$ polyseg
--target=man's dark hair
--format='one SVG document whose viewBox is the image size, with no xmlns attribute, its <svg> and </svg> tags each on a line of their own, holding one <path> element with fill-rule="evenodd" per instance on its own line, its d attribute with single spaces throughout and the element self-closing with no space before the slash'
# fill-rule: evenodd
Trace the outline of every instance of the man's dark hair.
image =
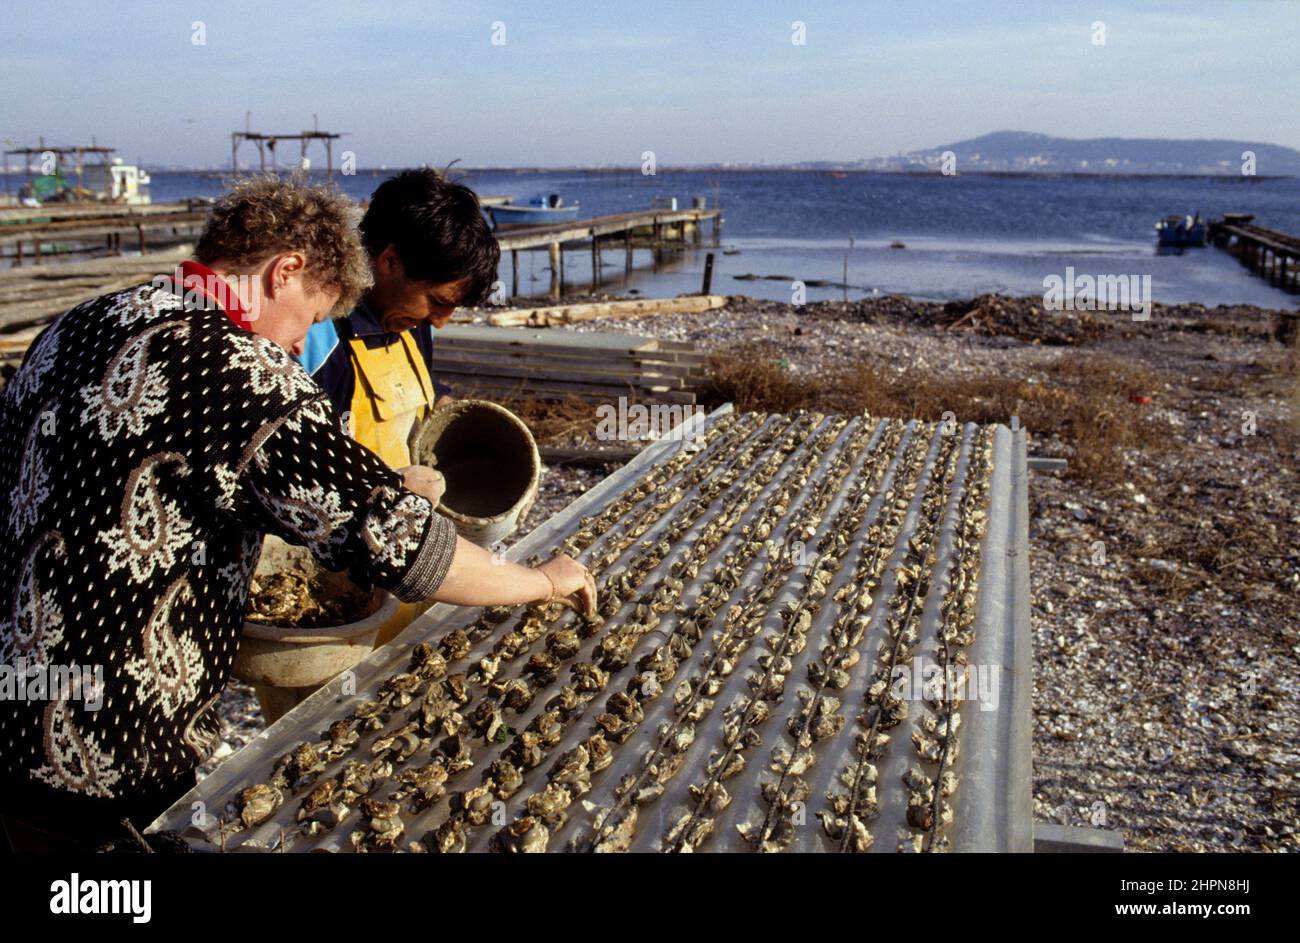
<svg viewBox="0 0 1300 943">
<path fill-rule="evenodd" d="M 378 186 L 359 226 L 364 244 L 373 259 L 393 244 L 408 277 L 442 283 L 468 279 L 463 305 L 481 304 L 487 298 L 496 279 L 500 250 L 473 191 L 462 184 L 447 180 L 444 175 L 433 169 L 406 170 Z"/>
</svg>

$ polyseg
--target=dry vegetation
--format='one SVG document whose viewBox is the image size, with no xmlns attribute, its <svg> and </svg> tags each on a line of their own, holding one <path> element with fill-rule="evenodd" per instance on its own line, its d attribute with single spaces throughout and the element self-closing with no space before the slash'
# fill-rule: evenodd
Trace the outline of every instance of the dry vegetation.
<svg viewBox="0 0 1300 943">
<path fill-rule="evenodd" d="M 938 421 L 949 411 L 960 421 L 982 423 L 1006 422 L 1014 415 L 1037 435 L 1055 436 L 1071 450 L 1070 473 L 1096 481 L 1113 479 L 1123 464 L 1117 460 L 1121 450 L 1140 442 L 1145 415 L 1133 398 L 1146 395 L 1157 382 L 1149 369 L 1100 354 L 1061 359 L 1036 376 L 1010 376 L 1000 371 L 970 375 L 944 375 L 925 370 L 900 371 L 866 363 L 836 368 L 817 376 L 795 375 L 778 363 L 769 347 L 752 347 L 715 353 L 710 360 L 711 384 L 704 397 L 710 405 L 731 401 L 741 410 L 784 412 L 796 409 L 906 417 Z"/>
<path fill-rule="evenodd" d="M 1039 820 L 1122 829 L 1130 848 L 1146 850 L 1295 850 L 1300 847 L 1300 507 L 1300 354 L 1295 349 L 1295 313 L 1242 307 L 1157 306 L 1149 323 L 1103 313 L 1042 311 L 1041 300 L 988 296 L 944 305 L 894 297 L 802 306 L 743 299 L 715 313 L 592 324 L 582 329 L 628 331 L 694 342 L 714 353 L 706 405 L 732 400 L 740 410 L 818 409 L 939 420 L 949 410 L 961 421 L 1006 423 L 1015 414 L 1028 431 L 1030 454 L 1067 458 L 1066 475 L 1033 474 L 1030 484 L 1031 620 L 1034 634 L 1035 812 Z"/>
</svg>

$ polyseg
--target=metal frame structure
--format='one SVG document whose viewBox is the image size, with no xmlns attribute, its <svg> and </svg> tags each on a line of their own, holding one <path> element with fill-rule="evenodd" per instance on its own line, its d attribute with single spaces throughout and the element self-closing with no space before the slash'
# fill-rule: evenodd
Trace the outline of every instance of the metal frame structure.
<svg viewBox="0 0 1300 943">
<path fill-rule="evenodd" d="M 240 145 L 245 141 L 252 142 L 257 148 L 259 155 L 259 170 L 266 173 L 266 151 L 270 150 L 272 158 L 272 169 L 274 169 L 275 149 L 279 141 L 300 141 L 300 162 L 306 158 L 309 145 L 314 141 L 323 141 L 327 157 L 327 175 L 330 180 L 333 175 L 332 146 L 334 141 L 340 139 L 342 134 L 322 131 L 317 127 L 309 131 L 305 130 L 295 134 L 271 134 L 251 131 L 246 124 L 246 130 L 231 132 L 232 153 L 231 173 L 238 174 L 238 165 L 237 156 Z"/>
<path fill-rule="evenodd" d="M 16 148 L 4 151 L 4 164 L 5 192 L 10 193 L 9 156 L 21 156 L 24 161 L 24 182 L 30 178 L 30 162 L 33 157 L 39 157 L 47 152 L 54 154 L 57 163 L 61 165 L 66 157 L 70 156 L 74 157 L 73 168 L 79 189 L 84 189 L 85 157 L 92 155 L 99 155 L 103 174 L 110 187 L 112 182 L 111 165 L 111 155 L 117 152 L 115 148 L 95 145 L 55 146 L 45 146 L 42 139 L 37 147 Z"/>
</svg>

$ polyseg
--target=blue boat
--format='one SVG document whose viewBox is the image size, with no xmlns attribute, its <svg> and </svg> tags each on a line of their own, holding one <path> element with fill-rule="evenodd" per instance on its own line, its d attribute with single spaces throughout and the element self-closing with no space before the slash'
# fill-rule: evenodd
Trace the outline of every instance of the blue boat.
<svg viewBox="0 0 1300 943">
<path fill-rule="evenodd" d="M 540 225 L 577 220 L 579 208 L 577 203 L 565 204 L 559 194 L 551 193 L 534 196 L 525 204 L 505 204 L 486 207 L 487 212 L 492 220 L 494 228 L 499 229 L 521 226 Z"/>
<path fill-rule="evenodd" d="M 1203 222 L 1197 213 L 1194 217 L 1190 215 L 1184 216 L 1172 215 L 1155 223 L 1159 244 L 1163 246 L 1181 247 L 1206 246 L 1209 227 Z"/>
</svg>

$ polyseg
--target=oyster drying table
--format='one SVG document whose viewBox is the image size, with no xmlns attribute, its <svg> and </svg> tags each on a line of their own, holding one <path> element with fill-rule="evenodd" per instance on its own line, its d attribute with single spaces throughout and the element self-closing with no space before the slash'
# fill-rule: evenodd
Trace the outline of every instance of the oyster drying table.
<svg viewBox="0 0 1300 943">
<path fill-rule="evenodd" d="M 244 828 L 235 811 L 239 791 L 271 779 L 277 760 L 304 742 L 327 743 L 326 728 L 380 699 L 380 686 L 456 632 L 469 627 L 469 652 L 447 649 L 445 674 L 428 673 L 443 690 L 449 675 L 468 675 L 461 715 L 477 723 L 501 702 L 500 678 L 532 679 L 534 696 L 517 711 L 501 706 L 491 738 L 464 728 L 460 759 L 441 796 L 417 813 L 403 803 L 400 835 L 382 848 L 563 850 L 1032 851 L 1032 845 L 1026 445 L 1024 430 L 831 416 L 735 414 L 727 407 L 688 422 L 695 446 L 660 440 L 512 547 L 506 556 L 521 560 L 567 545 L 585 561 L 619 553 L 596 577 L 624 600 L 617 613 L 585 629 L 572 613 L 546 612 L 545 628 L 578 627 L 581 647 L 565 649 L 552 677 L 527 671 L 553 640 L 536 632 L 525 650 L 480 662 L 528 612 L 478 610 L 436 605 L 355 667 L 355 677 L 332 680 L 224 763 L 149 826 L 179 833 L 197 850 L 353 850 L 355 833 L 369 849 L 374 825 L 356 798 L 341 820 L 304 829 L 295 818 L 304 796 L 351 760 L 372 761 L 376 738 L 421 717 L 421 696 L 382 713 L 352 747 L 260 821 Z M 440 731 L 398 762 L 369 798 L 387 798 L 402 771 L 428 766 L 445 735 Z M 508 756 L 523 779 L 471 804 L 472 791 Z M 963 670 L 967 688 L 913 688 L 941 663 Z M 584 695 L 552 697 L 577 681 L 577 663 L 607 666 L 585 677 Z M 521 734 L 531 725 L 547 737 L 528 760 Z M 627 493 L 625 512 L 611 524 L 598 517 Z M 660 600 L 658 618 L 636 607 Z M 635 540 L 623 531 L 640 521 Z"/>
</svg>

